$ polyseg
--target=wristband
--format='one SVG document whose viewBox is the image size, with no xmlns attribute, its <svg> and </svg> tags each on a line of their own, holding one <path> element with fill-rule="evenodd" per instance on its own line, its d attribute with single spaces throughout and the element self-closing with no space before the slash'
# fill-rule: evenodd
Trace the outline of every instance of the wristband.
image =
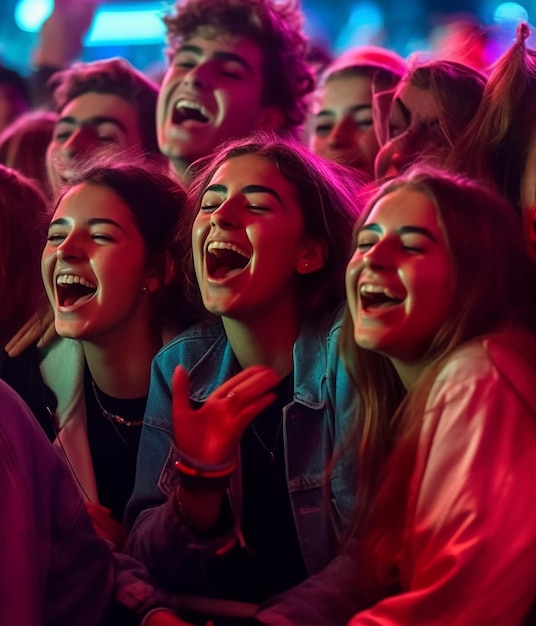
<svg viewBox="0 0 536 626">
<path fill-rule="evenodd" d="M 175 462 L 175 467 L 180 475 L 180 484 L 187 490 L 193 492 L 200 492 L 211 493 L 224 490 L 229 486 L 231 474 L 235 471 L 237 464 L 236 458 L 230 462 L 225 464 L 212 466 L 195 467 L 187 463 L 182 458 Z"/>
</svg>

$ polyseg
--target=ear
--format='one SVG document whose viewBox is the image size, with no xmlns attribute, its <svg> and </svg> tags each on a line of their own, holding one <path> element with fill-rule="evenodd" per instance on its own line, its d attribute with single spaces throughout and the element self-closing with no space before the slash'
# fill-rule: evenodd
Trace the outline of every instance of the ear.
<svg viewBox="0 0 536 626">
<path fill-rule="evenodd" d="M 275 105 L 271 105 L 263 107 L 259 116 L 257 123 L 257 130 L 263 131 L 278 130 L 283 127 L 285 120 L 285 116 L 281 108 Z"/>
<path fill-rule="evenodd" d="M 329 254 L 327 242 L 321 238 L 316 238 L 308 237 L 298 258 L 296 269 L 299 274 L 309 274 L 317 271 L 324 266 Z"/>
</svg>

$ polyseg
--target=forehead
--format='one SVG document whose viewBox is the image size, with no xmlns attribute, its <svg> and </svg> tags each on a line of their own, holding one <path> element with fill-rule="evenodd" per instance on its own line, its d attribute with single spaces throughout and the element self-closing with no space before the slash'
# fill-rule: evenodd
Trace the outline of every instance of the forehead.
<svg viewBox="0 0 536 626">
<path fill-rule="evenodd" d="M 229 192 L 242 189 L 252 185 L 262 185 L 276 190 L 282 199 L 295 200 L 296 196 L 295 187 L 280 171 L 276 164 L 270 159 L 256 155 L 243 155 L 230 158 L 220 165 L 210 180 L 208 184 L 220 184 L 226 186 Z"/>
<path fill-rule="evenodd" d="M 76 97 L 66 104 L 61 111 L 60 118 L 70 117 L 80 123 L 95 118 L 103 117 L 116 120 L 128 129 L 137 129 L 137 125 L 138 119 L 136 110 L 132 104 L 123 98 L 117 95 L 91 92 L 88 92 Z"/>
<path fill-rule="evenodd" d="M 363 105 L 371 105 L 372 99 L 372 90 L 370 77 L 363 75 L 337 76 L 330 77 L 319 91 L 315 100 L 315 109 L 342 107 L 347 108 L 347 107 Z"/>
<path fill-rule="evenodd" d="M 439 114 L 439 105 L 435 96 L 431 90 L 417 87 L 408 81 L 402 81 L 397 88 L 393 102 L 392 111 L 397 111 L 405 110 L 409 112 L 411 120 L 430 121 L 436 119 Z"/>
<path fill-rule="evenodd" d="M 53 221 L 60 218 L 87 220 L 93 218 L 105 218 L 112 219 L 124 226 L 137 226 L 132 212 L 126 203 L 113 191 L 106 187 L 85 183 L 81 183 L 68 190 L 59 201 L 53 217 Z"/>
<path fill-rule="evenodd" d="M 366 220 L 365 225 L 374 223 L 379 225 L 386 230 L 395 229 L 405 226 L 416 226 L 426 228 L 435 234 L 438 238 L 442 238 L 438 215 L 435 205 L 429 197 L 423 193 L 412 189 L 402 188 L 389 193 L 376 202 Z"/>
<path fill-rule="evenodd" d="M 263 54 L 260 46 L 252 40 L 243 36 L 205 30 L 201 29 L 194 34 L 183 41 L 176 50 L 175 54 L 187 50 L 203 58 L 222 58 L 222 59 L 235 57 L 251 67 L 254 70 L 260 72 L 262 66 Z"/>
</svg>

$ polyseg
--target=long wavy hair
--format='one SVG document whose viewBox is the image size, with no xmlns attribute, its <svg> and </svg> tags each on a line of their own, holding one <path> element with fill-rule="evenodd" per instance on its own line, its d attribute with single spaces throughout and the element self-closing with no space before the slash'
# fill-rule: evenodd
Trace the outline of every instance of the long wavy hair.
<svg viewBox="0 0 536 626">
<path fill-rule="evenodd" d="M 7 340 L 20 326 L 21 322 L 29 318 L 39 307 L 40 302 L 45 301 L 45 294 L 41 278 L 40 261 L 51 213 L 46 197 L 37 184 L 16 171 L 0 165 L 0 337 Z"/>
<path fill-rule="evenodd" d="M 448 167 L 484 181 L 506 196 L 515 207 L 519 208 L 520 186 L 525 167 L 532 138 L 536 136 L 536 51 L 527 48 L 525 42 L 530 33 L 528 25 L 521 23 L 518 28 L 516 41 L 494 64 L 485 88 L 481 104 L 473 119 L 455 146 L 447 162 Z"/>
<path fill-rule="evenodd" d="M 406 392 L 389 358 L 359 347 L 354 341 L 352 319 L 346 310 L 341 337 L 341 354 L 360 398 L 351 444 L 358 449 L 360 490 L 358 503 L 350 536 L 365 539 L 359 545 L 372 578 L 386 584 L 396 583 L 396 574 L 391 570 L 395 553 L 400 546 L 410 478 L 413 470 L 420 431 L 429 392 L 439 372 L 456 351 L 468 342 L 505 328 L 520 329 L 536 329 L 536 313 L 533 293 L 536 285 L 534 268 L 522 244 L 521 223 L 515 211 L 506 200 L 471 180 L 439 170 L 419 167 L 384 185 L 368 203 L 357 225 L 357 231 L 380 199 L 397 190 L 406 189 L 425 194 L 435 206 L 448 249 L 452 268 L 452 303 L 442 325 L 421 358 L 427 365 L 416 383 Z"/>
</svg>

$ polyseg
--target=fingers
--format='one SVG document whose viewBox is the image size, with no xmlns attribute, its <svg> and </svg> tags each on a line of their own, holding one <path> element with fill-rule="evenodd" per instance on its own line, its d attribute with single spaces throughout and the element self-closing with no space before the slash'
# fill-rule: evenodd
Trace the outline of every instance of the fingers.
<svg viewBox="0 0 536 626">
<path fill-rule="evenodd" d="M 41 348 L 45 346 L 49 343 L 57 336 L 55 328 L 54 319 L 54 315 L 52 311 L 49 312 L 42 321 L 43 329 L 41 337 L 37 343 L 37 347 Z"/>
<path fill-rule="evenodd" d="M 221 398 L 230 396 L 234 397 L 245 395 L 249 397 L 273 388 L 280 382 L 281 378 L 275 370 L 261 365 L 246 368 L 221 385 L 214 394 Z"/>
<path fill-rule="evenodd" d="M 274 387 L 280 382 L 281 378 L 274 370 L 263 366 L 254 366 L 244 370 L 220 386 L 207 401 L 207 408 L 224 403 L 227 415 L 237 429 L 241 431 L 261 412 L 271 404 L 275 399 Z"/>
<path fill-rule="evenodd" d="M 41 324 L 38 314 L 34 314 L 6 344 L 5 347 L 6 352 L 12 357 L 17 356 L 23 352 L 23 350 L 32 345 L 40 338 L 41 332 Z"/>
<path fill-rule="evenodd" d="M 41 309 L 31 316 L 19 330 L 6 344 L 4 348 L 11 358 L 19 355 L 28 347 L 36 343 L 38 347 L 43 347 L 53 339 L 56 335 L 54 323 L 54 314 L 47 300 Z"/>
</svg>

